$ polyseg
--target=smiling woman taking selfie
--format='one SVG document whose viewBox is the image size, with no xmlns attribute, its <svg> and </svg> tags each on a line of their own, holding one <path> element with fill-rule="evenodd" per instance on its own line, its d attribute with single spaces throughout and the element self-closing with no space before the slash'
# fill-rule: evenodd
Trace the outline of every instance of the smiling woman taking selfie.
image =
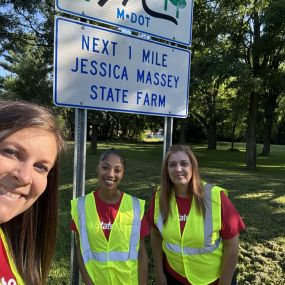
<svg viewBox="0 0 285 285">
<path fill-rule="evenodd" d="M 0 279 L 3 284 L 24 285 L 45 285 L 55 248 L 58 210 L 58 157 L 64 145 L 53 115 L 48 109 L 30 103 L 9 101 L 0 101 L 0 265 Z"/>
</svg>

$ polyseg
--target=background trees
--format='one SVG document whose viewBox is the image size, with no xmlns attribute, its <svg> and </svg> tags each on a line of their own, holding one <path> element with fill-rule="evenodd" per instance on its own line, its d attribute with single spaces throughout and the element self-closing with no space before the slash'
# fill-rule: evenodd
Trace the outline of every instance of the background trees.
<svg viewBox="0 0 285 285">
<path fill-rule="evenodd" d="M 208 127 L 208 148 L 216 147 L 211 142 L 217 119 L 222 122 L 223 116 L 220 112 L 217 118 L 216 113 L 217 100 L 228 87 L 234 88 L 239 96 L 235 98 L 228 96 L 231 100 L 242 100 L 238 103 L 231 103 L 232 106 L 238 106 L 242 109 L 247 109 L 247 115 L 246 164 L 248 168 L 256 169 L 256 145 L 257 129 L 262 121 L 266 124 L 263 129 L 264 155 L 268 155 L 270 150 L 270 144 L 275 111 L 278 107 L 278 97 L 284 95 L 284 39 L 285 32 L 284 25 L 285 17 L 280 15 L 284 12 L 284 1 L 231 1 L 224 0 L 220 1 L 195 1 L 199 4 L 195 6 L 197 18 L 193 21 L 198 25 L 194 30 L 194 41 L 193 46 L 194 50 L 192 76 L 194 80 L 192 93 L 194 98 L 197 94 L 204 108 L 197 108 L 203 113 L 212 127 Z M 210 85 L 205 88 L 205 79 L 208 75 Z M 213 92 L 213 87 L 217 89 L 222 87 L 218 92 Z M 204 56 L 199 64 L 199 59 Z M 234 121 L 237 116 L 233 116 Z M 208 62 L 209 58 L 209 64 L 205 67 Z"/>
<path fill-rule="evenodd" d="M 284 62 L 285 52 L 285 2 L 281 0 L 256 0 L 252 1 L 240 0 L 229 1 L 225 0 L 210 1 L 204 0 L 196 0 L 194 6 L 191 82 L 188 119 L 174 119 L 174 141 L 208 140 L 208 149 L 216 149 L 218 140 L 231 140 L 233 150 L 235 141 L 245 141 L 247 146 L 245 162 L 248 167 L 254 169 L 256 165 L 256 143 L 263 143 L 262 155 L 269 155 L 271 142 L 284 143 L 284 116 L 285 66 Z M 0 66 L 10 73 L 4 76 L 0 74 L 0 96 L 6 98 L 30 100 L 54 107 L 52 101 L 53 20 L 55 14 L 53 1 L 36 0 L 31 2 L 23 1 L 0 0 Z M 89 138 L 94 142 L 98 139 L 139 139 L 145 129 L 158 130 L 163 128 L 163 118 L 119 113 L 88 111 Z M 72 139 L 73 131 L 73 110 L 58 108 L 62 120 L 68 122 L 67 135 Z"/>
</svg>

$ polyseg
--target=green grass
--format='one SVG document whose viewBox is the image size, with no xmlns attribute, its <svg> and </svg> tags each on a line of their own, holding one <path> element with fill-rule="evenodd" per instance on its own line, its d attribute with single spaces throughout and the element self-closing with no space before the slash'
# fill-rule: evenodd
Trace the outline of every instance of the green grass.
<svg viewBox="0 0 285 285">
<path fill-rule="evenodd" d="M 198 159 L 202 179 L 228 189 L 230 198 L 242 216 L 247 227 L 246 231 L 240 235 L 240 251 L 238 268 L 239 272 L 238 278 L 240 285 L 261 285 L 276 285 L 285 284 L 285 168 L 285 146 L 273 146 L 269 157 L 258 156 L 257 160 L 258 170 L 250 171 L 245 168 L 245 144 L 235 144 L 236 151 L 229 151 L 229 143 L 220 143 L 216 151 L 208 151 L 205 145 L 195 145 L 191 146 Z M 155 143 L 136 144 L 126 143 L 99 143 L 98 148 L 98 154 L 94 155 L 87 150 L 86 173 L 86 193 L 97 188 L 96 167 L 100 153 L 107 148 L 114 147 L 120 149 L 125 155 L 127 159 L 126 175 L 121 184 L 121 190 L 146 200 L 148 207 L 151 196 L 159 183 L 162 159 L 163 145 Z M 70 256 L 70 239 L 71 235 L 69 227 L 70 219 L 70 201 L 72 197 L 73 167 L 73 155 L 72 144 L 70 148 L 62 162 L 62 169 L 60 195 L 60 220 L 56 255 L 48 284 L 54 284 L 58 285 L 69 284 Z M 149 284 L 155 284 L 149 239 L 147 245 L 150 258 L 149 265 L 150 275 Z M 261 153 L 261 146 L 258 146 L 258 153 Z"/>
</svg>

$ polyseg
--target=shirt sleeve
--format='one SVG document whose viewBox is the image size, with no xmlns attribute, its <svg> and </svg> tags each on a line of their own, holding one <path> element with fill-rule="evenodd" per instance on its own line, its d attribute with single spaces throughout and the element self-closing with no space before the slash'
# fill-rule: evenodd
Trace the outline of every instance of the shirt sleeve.
<svg viewBox="0 0 285 285">
<path fill-rule="evenodd" d="M 240 233 L 241 231 L 245 229 L 245 225 L 241 217 L 238 212 L 234 206 L 228 198 L 222 191 L 221 194 L 222 215 L 222 228 L 220 232 L 222 238 L 225 239 L 230 239 L 234 237 Z"/>
<path fill-rule="evenodd" d="M 151 227 L 156 228 L 154 229 L 158 229 L 155 223 L 154 222 L 154 213 L 155 197 L 155 193 L 154 193 L 151 200 L 149 208 L 147 214 L 147 219 L 150 226 Z"/>
</svg>

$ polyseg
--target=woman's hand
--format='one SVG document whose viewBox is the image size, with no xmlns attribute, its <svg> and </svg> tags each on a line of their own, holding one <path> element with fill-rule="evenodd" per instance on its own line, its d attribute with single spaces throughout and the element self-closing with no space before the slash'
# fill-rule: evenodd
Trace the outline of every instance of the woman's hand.
<svg viewBox="0 0 285 285">
<path fill-rule="evenodd" d="M 152 227 L 151 230 L 151 240 L 152 250 L 154 262 L 155 271 L 156 279 L 156 284 L 159 285 L 167 285 L 167 280 L 163 270 L 163 259 L 162 242 L 162 238 L 160 232 L 156 229 Z"/>
<path fill-rule="evenodd" d="M 222 266 L 221 275 L 219 281 L 219 285 L 230 285 L 232 280 L 233 275 L 236 267 L 238 256 L 238 250 L 239 246 L 238 235 L 231 239 L 225 240 L 223 240 L 224 246 L 223 251 L 222 262 Z"/>
<path fill-rule="evenodd" d="M 139 252 L 138 253 L 138 271 L 139 281 L 139 285 L 147 285 L 148 279 L 148 258 L 145 246 L 145 243 L 143 239 L 140 242 Z"/>
</svg>

